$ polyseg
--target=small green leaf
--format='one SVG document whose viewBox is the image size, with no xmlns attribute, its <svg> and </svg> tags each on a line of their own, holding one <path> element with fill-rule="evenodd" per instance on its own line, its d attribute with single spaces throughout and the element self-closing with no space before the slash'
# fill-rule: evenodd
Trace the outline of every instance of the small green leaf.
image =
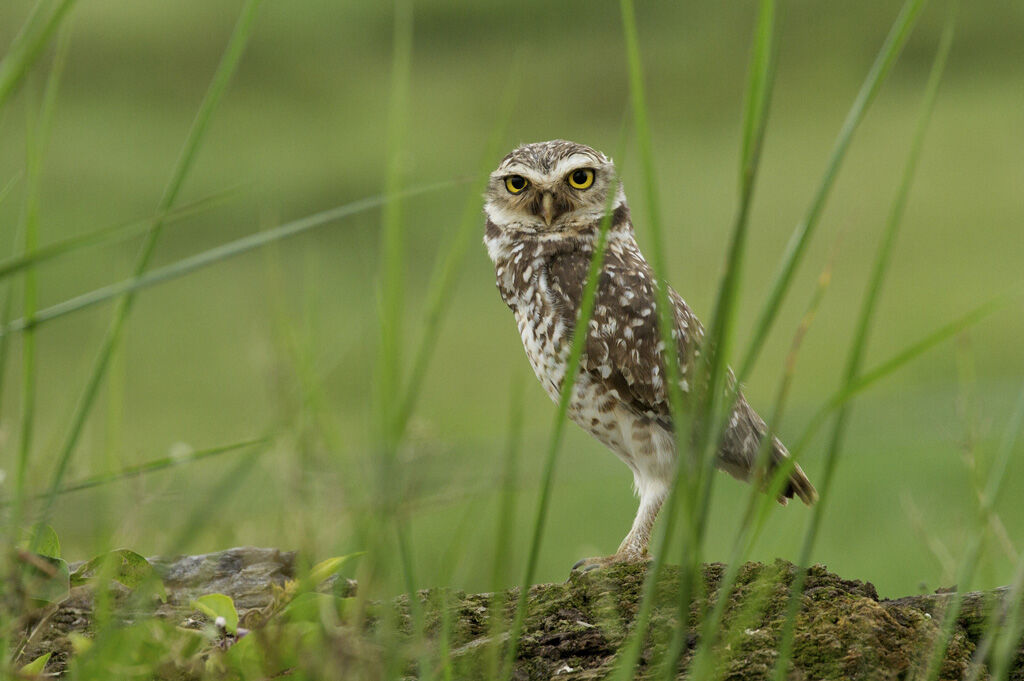
<svg viewBox="0 0 1024 681">
<path fill-rule="evenodd" d="M 191 602 L 191 607 L 203 613 L 216 623 L 219 618 L 223 618 L 223 625 L 226 631 L 231 634 L 236 633 L 239 617 L 232 599 L 227 595 L 217 593 L 205 595 Z"/>
<path fill-rule="evenodd" d="M 46 665 L 52 654 L 52 651 L 40 656 L 20 668 L 20 672 L 23 674 L 40 675 L 44 670 Z"/>
<path fill-rule="evenodd" d="M 61 549 L 59 539 L 57 534 L 51 525 L 44 525 L 36 528 L 34 532 L 27 533 L 27 537 L 21 542 L 21 547 L 36 554 L 53 558 L 61 558 Z"/>
<path fill-rule="evenodd" d="M 351 559 L 362 555 L 366 552 L 357 552 L 348 555 L 329 558 L 318 563 L 312 568 L 306 581 L 314 588 L 338 572 L 343 565 Z"/>
<path fill-rule="evenodd" d="M 109 575 L 109 579 L 119 583 L 131 589 L 135 589 L 150 580 L 159 585 L 157 591 L 162 598 L 166 599 L 166 594 L 163 588 L 162 582 L 156 574 L 152 566 L 144 557 L 137 553 L 126 549 L 118 549 L 94 558 L 78 567 L 71 576 L 72 585 L 77 586 L 99 577 Z M 108 560 L 113 564 L 108 566 Z"/>
</svg>

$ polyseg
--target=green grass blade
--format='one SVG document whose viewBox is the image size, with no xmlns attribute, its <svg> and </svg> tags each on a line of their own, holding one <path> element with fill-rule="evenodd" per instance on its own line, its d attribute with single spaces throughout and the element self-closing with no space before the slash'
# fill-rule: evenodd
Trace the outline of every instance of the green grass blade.
<svg viewBox="0 0 1024 681">
<path fill-rule="evenodd" d="M 23 254 L 31 256 L 38 247 L 40 181 L 43 161 L 52 128 L 52 120 L 60 81 L 68 52 L 70 33 L 65 29 L 61 35 L 45 89 L 37 121 L 33 120 L 31 112 L 27 123 L 26 178 L 26 195 L 20 231 L 24 234 Z M 22 336 L 22 392 L 21 403 L 22 415 L 14 489 L 14 501 L 11 521 L 12 529 L 17 529 L 21 523 L 26 477 L 34 437 L 36 402 L 36 347 L 34 333 L 28 332 Z M 32 318 L 37 307 L 37 284 L 35 272 L 27 272 L 24 278 L 23 293 L 23 308 L 26 318 Z"/>
<path fill-rule="evenodd" d="M 692 519 L 694 539 L 683 559 L 695 562 L 703 538 L 715 475 L 714 459 L 717 453 L 720 436 L 737 395 L 734 389 L 726 390 L 727 363 L 732 343 L 749 223 L 750 207 L 752 203 L 775 75 L 775 3 L 771 0 L 762 0 L 755 32 L 749 73 L 743 129 L 743 143 L 740 170 L 740 197 L 724 273 L 706 341 L 703 345 L 705 362 L 699 362 L 695 386 L 706 385 L 701 374 L 708 371 L 707 392 L 697 406 L 701 414 L 697 443 L 700 453 L 698 497 L 695 501 L 696 517 Z M 686 646 L 686 624 L 674 629 L 662 669 L 665 680 L 675 678 L 679 660 Z M 691 585 L 680 589 L 679 602 L 680 617 L 688 617 Z"/>
<path fill-rule="evenodd" d="M 1001 679 L 1006 677 L 1008 666 L 1016 656 L 1017 644 L 1020 640 L 1022 619 L 1021 600 L 1024 594 L 1024 555 L 1018 555 L 1015 575 L 999 607 L 993 607 L 986 620 L 983 639 L 977 644 L 972 660 L 968 681 L 977 681 L 986 670 L 986 662 L 990 673 L 987 678 Z M 1020 430 L 1020 421 L 1024 420 L 1024 390 L 1022 390 L 1006 431 L 999 451 L 997 468 L 989 478 L 989 482 L 996 482 L 1006 470 L 1003 465 L 1013 450 L 1013 442 Z M 986 498 L 991 499 L 992 508 L 997 503 L 998 489 L 990 490 L 979 500 L 983 511 Z M 1013 438 L 1007 437 L 1012 432 Z"/>
<path fill-rule="evenodd" d="M 402 356 L 401 344 L 404 297 L 404 231 L 402 221 L 401 202 L 393 199 L 386 202 L 382 213 L 381 234 L 381 256 L 379 293 L 380 305 L 380 324 L 375 386 L 380 433 L 378 437 L 388 457 L 395 444 L 395 419 L 397 410 L 394 403 L 401 390 Z M 388 112 L 387 135 L 387 168 L 385 182 L 385 196 L 395 197 L 402 189 L 401 155 L 406 145 L 409 90 L 413 31 L 413 8 L 409 0 L 395 0 L 394 7 L 391 89 Z M 384 480 L 391 480 L 386 471 Z"/>
<path fill-rule="evenodd" d="M 732 591 L 741 568 L 755 545 L 768 514 L 777 505 L 765 506 L 761 504 L 762 498 L 775 499 L 776 495 L 769 492 L 765 494 L 763 480 L 768 468 L 771 438 L 766 436 L 762 440 L 753 470 L 746 508 L 735 537 L 725 573 L 719 583 L 714 607 L 706 613 L 701 626 L 701 637 L 688 672 L 693 679 L 714 678 L 718 663 L 714 656 L 714 648 L 720 639 L 726 608 L 732 596 Z M 767 421 L 769 434 L 777 433 L 782 424 L 798 356 L 804 339 L 814 320 L 831 282 L 831 275 L 838 250 L 838 245 L 819 277 L 814 293 L 791 343 L 778 389 L 771 419 Z"/>
<path fill-rule="evenodd" d="M 719 435 L 735 401 L 735 391 L 731 389 L 726 397 L 727 363 L 731 348 L 749 223 L 749 214 L 766 126 L 775 69 L 774 23 L 775 17 L 775 2 L 762 1 L 754 41 L 755 47 L 752 54 L 745 112 L 739 205 L 734 224 L 725 270 L 704 346 L 705 361 L 698 364 L 698 377 L 694 383 L 699 386 L 706 384 L 699 373 L 707 371 L 707 394 L 698 406 L 702 416 L 696 420 L 702 425 L 697 441 L 701 451 L 701 496 L 695 501 L 701 516 L 697 522 L 698 536 L 704 526 L 703 511 L 710 506 L 711 485 L 715 477 L 710 473 L 718 447 Z M 677 636 L 680 647 L 684 639 Z"/>
<path fill-rule="evenodd" d="M 891 209 L 865 294 L 845 370 L 844 389 L 849 389 L 857 380 L 860 373 L 870 328 L 884 280 L 891 261 L 892 249 L 902 220 L 926 133 L 953 38 L 955 23 L 955 13 L 951 13 L 935 56 L 910 150 L 899 187 Z M 813 509 L 811 519 L 805 534 L 798 565 L 799 569 L 793 581 L 780 647 L 780 654 L 775 667 L 775 679 L 783 681 L 792 652 L 793 630 L 806 576 L 806 570 L 829 497 L 837 462 L 840 456 L 849 412 L 848 405 L 844 404 L 837 415 L 820 482 L 818 502 Z"/>
<path fill-rule="evenodd" d="M 957 590 L 953 595 L 945 610 L 939 636 L 929 656 L 927 671 L 924 677 L 928 681 L 936 681 L 941 671 L 944 658 L 962 607 L 962 595 L 970 589 L 982 550 L 986 534 L 984 530 L 994 513 L 994 506 L 997 501 L 1006 478 L 1005 469 L 1024 424 L 1024 386 L 1022 386 L 1015 408 L 1003 434 L 997 454 L 996 461 L 990 470 L 985 493 L 981 498 L 978 531 L 973 533 L 961 560 L 957 576 Z"/>
<path fill-rule="evenodd" d="M 690 422 L 684 415 L 684 396 L 680 386 L 681 373 L 676 343 L 672 336 L 674 322 L 668 289 L 660 206 L 653 155 L 634 6 L 632 0 L 620 0 L 620 9 L 626 52 L 630 89 L 630 98 L 644 183 L 644 197 L 647 208 L 651 239 L 650 249 L 651 265 L 656 280 L 655 293 L 659 331 L 663 348 L 667 391 L 673 423 L 677 456 L 677 472 L 673 487 L 662 509 L 662 515 L 667 516 L 651 566 L 645 579 L 643 594 L 633 628 L 620 650 L 611 678 L 620 681 L 632 678 L 641 650 L 653 606 L 654 590 L 674 533 L 679 506 L 692 510 L 692 493 L 688 479 L 696 467 L 690 456 Z M 687 587 L 690 580 L 687 573 L 683 578 L 680 598 L 688 598 Z M 687 566 L 699 560 L 698 552 L 693 551 Z"/>
<path fill-rule="evenodd" d="M 211 490 L 193 510 L 185 523 L 168 545 L 167 554 L 175 554 L 184 551 L 192 540 L 205 528 L 209 526 L 210 519 L 216 517 L 216 511 L 228 501 L 232 493 L 240 487 L 249 473 L 258 468 L 258 462 L 275 441 L 273 435 L 269 433 L 242 447 L 249 447 L 249 451 L 243 453 L 236 462 L 216 483 Z"/>
<path fill-rule="evenodd" d="M 927 0 L 906 0 L 875 60 L 845 120 L 835 143 L 824 174 L 805 216 L 793 232 L 755 328 L 755 332 L 741 366 L 738 376 L 741 383 L 749 375 L 764 344 L 805 250 L 818 224 L 826 202 L 854 133 L 859 125 L 902 50 Z"/>
<path fill-rule="evenodd" d="M 269 438 L 263 437 L 211 448 L 193 451 L 180 455 L 174 454 L 140 464 L 123 468 L 118 471 L 91 476 L 77 481 L 66 483 L 58 489 L 57 494 L 62 495 L 95 488 L 120 481 L 144 476 L 157 472 L 197 462 L 224 454 L 234 452 L 252 446 L 266 443 Z M 46 498 L 46 492 L 32 497 L 37 500 Z"/>
<path fill-rule="evenodd" d="M 376 195 L 286 223 L 271 229 L 255 233 L 204 251 L 161 268 L 154 269 L 139 276 L 96 289 L 39 311 L 32 320 L 23 318 L 15 320 L 0 328 L 0 338 L 50 321 L 109 300 L 178 278 L 225 260 L 340 219 L 384 205 L 391 199 L 385 195 Z M 409 197 L 448 188 L 460 184 L 461 179 L 431 184 L 401 192 L 398 196 Z"/>
<path fill-rule="evenodd" d="M 492 592 L 497 593 L 504 585 L 510 560 L 510 550 L 514 537 L 513 521 L 515 513 L 516 492 L 518 473 L 518 461 L 522 444 L 523 430 L 523 404 L 524 382 L 520 373 L 515 375 L 509 393 L 510 406 L 508 430 L 503 460 L 501 479 L 501 494 L 498 507 L 498 521 L 496 530 L 495 553 L 491 584 Z"/>
<path fill-rule="evenodd" d="M 44 5 L 53 4 L 45 0 L 39 0 L 34 7 L 30 16 L 9 47 L 8 52 L 0 63 L 0 110 L 20 85 L 54 34 L 69 11 L 75 5 L 75 0 L 61 0 L 55 9 L 47 15 L 44 10 Z"/>
<path fill-rule="evenodd" d="M 7 286 L 5 292 L 3 308 L 0 312 L 0 351 L 0 416 L 3 416 L 3 401 L 7 360 L 9 349 L 11 335 L 3 332 L 11 322 L 11 318 L 13 314 L 13 306 L 14 292 L 11 286 Z"/>
<path fill-rule="evenodd" d="M 9 336 L 2 335 L 2 330 L 10 323 L 13 313 L 13 291 L 9 282 L 3 289 L 4 298 L 3 307 L 0 313 L 0 420 L 3 415 L 3 401 L 7 358 L 10 340 Z M 12 177 L 8 181 L 0 191 L 0 206 L 4 202 L 22 175 L 20 171 Z M 15 238 L 15 246 L 19 239 Z M 0 283 L 2 283 L 2 277 L 0 277 Z"/>
<path fill-rule="evenodd" d="M 743 138 L 741 152 L 740 180 L 741 194 L 745 188 L 753 188 L 766 129 L 777 64 L 776 29 L 776 6 L 774 1 L 761 0 L 754 36 L 745 102 L 743 126 Z"/>
<path fill-rule="evenodd" d="M 410 376 L 395 418 L 395 440 L 401 440 L 416 404 L 429 363 L 435 348 L 442 321 L 454 298 L 453 293 L 458 277 L 462 270 L 468 248 L 479 227 L 480 213 L 480 197 L 486 188 L 489 177 L 488 171 L 500 154 L 502 142 L 511 119 L 518 90 L 518 79 L 510 81 L 502 101 L 501 112 L 481 161 L 479 181 L 475 183 L 467 196 L 458 229 L 450 245 L 444 249 L 435 269 L 427 295 L 422 337 L 414 355 Z"/>
<path fill-rule="evenodd" d="M 158 205 L 157 217 L 147 234 L 141 252 L 136 262 L 134 274 L 140 277 L 148 267 L 163 225 L 164 216 L 174 204 L 183 183 L 193 166 L 195 158 L 212 116 L 239 62 L 245 46 L 251 34 L 260 0 L 246 0 L 224 54 L 201 104 L 171 178 Z M 120 298 L 84 389 L 75 407 L 66 437 L 58 455 L 56 466 L 49 486 L 50 498 L 44 507 L 40 522 L 47 519 L 77 444 L 114 350 L 117 345 L 134 300 L 135 291 L 128 291 Z"/>
<path fill-rule="evenodd" d="M 505 623 L 504 612 L 507 600 L 503 591 L 510 573 L 511 549 L 515 540 L 514 520 L 516 508 L 518 462 L 521 452 L 523 429 L 523 399 L 524 385 L 523 376 L 520 372 L 513 378 L 510 391 L 509 421 L 500 483 L 501 495 L 498 504 L 494 559 L 491 581 L 492 598 L 489 605 L 490 635 L 493 644 L 488 646 L 487 663 L 487 678 L 498 679 L 501 665 L 501 636 Z"/>
<path fill-rule="evenodd" d="M 853 398 L 923 354 L 976 324 L 1020 297 L 1020 294 L 1006 294 L 993 299 L 940 328 L 859 376 L 853 383 L 840 389 L 829 398 L 810 420 L 792 452 L 802 452 L 809 446 L 810 441 L 830 415 Z"/>
<path fill-rule="evenodd" d="M 154 217 L 143 219 L 106 227 L 80 235 L 64 239 L 38 248 L 31 254 L 25 254 L 0 261 L 0 280 L 7 278 L 45 263 L 58 257 L 87 247 L 110 242 L 125 240 L 148 231 L 153 223 Z M 223 202 L 236 193 L 238 189 L 228 189 L 183 206 L 167 213 L 164 219 L 166 225 L 185 220 Z M 0 191 L 0 204 L 4 194 Z"/>
<path fill-rule="evenodd" d="M 936 346 L 966 330 L 1022 296 L 1005 294 L 992 300 L 944 326 L 862 375 L 849 388 L 837 390 L 813 416 L 796 444 L 791 450 L 791 457 L 776 468 L 762 498 L 762 505 L 769 507 L 775 504 L 774 499 L 781 491 L 795 464 L 800 463 L 812 440 L 820 428 L 835 411 L 852 399 Z"/>
<path fill-rule="evenodd" d="M 638 37 L 632 0 L 619 0 L 626 47 L 630 87 L 630 98 L 644 183 L 644 196 L 647 207 L 651 240 L 651 266 L 657 280 L 655 292 L 659 318 L 659 330 L 664 347 L 667 383 L 674 423 L 683 424 L 683 394 L 679 385 L 680 378 L 679 359 L 675 342 L 671 334 L 674 322 L 668 291 L 667 276 L 667 266 L 664 254 L 664 241 L 661 220 L 660 199 L 657 188 L 650 129 L 648 118 Z M 676 428 L 677 444 L 686 442 L 683 428 Z"/>
<path fill-rule="evenodd" d="M 763 142 L 775 73 L 775 3 L 771 0 L 762 0 L 754 40 L 744 116 L 739 205 L 735 220 L 724 272 L 707 337 L 711 363 L 710 402 L 716 398 L 719 392 L 716 388 L 723 384 L 735 315 L 736 297 L 740 287 L 749 221 L 749 216 Z"/>
<path fill-rule="evenodd" d="M 584 330 L 579 333 L 573 333 L 571 346 L 555 418 L 547 448 L 541 479 L 541 486 L 524 577 L 521 585 L 501 679 L 509 681 L 512 677 L 526 613 L 529 590 L 535 576 L 554 479 L 554 475 L 573 389 L 579 372 L 587 336 L 586 330 L 592 315 L 612 219 L 612 208 L 617 192 L 609 192 L 585 283 L 583 289 L 578 317 L 574 328 Z M 624 144 L 620 142 L 616 157 L 621 157 Z M 619 179 L 615 177 L 609 186 L 615 186 Z"/>
<path fill-rule="evenodd" d="M 7 360 L 10 342 L 10 337 L 2 333 L 3 329 L 10 323 L 13 315 L 13 298 L 14 294 L 12 285 L 8 282 L 3 290 L 4 298 L 3 307 L 0 311 L 0 420 L 3 416 L 3 402 Z M 20 170 L 0 190 L 0 206 L 4 202 L 22 175 Z M 16 249 L 19 239 L 17 234 L 11 248 Z M 0 283 L 4 283 L 0 278 Z"/>
<path fill-rule="evenodd" d="M 983 496 L 983 508 L 990 510 L 997 504 L 1000 498 L 1007 469 L 1024 421 L 1024 389 L 1023 387 L 1015 408 L 1003 437 L 995 460 L 990 468 L 988 481 Z"/>
<path fill-rule="evenodd" d="M 1024 632 L 1024 555 L 1019 555 L 1015 576 L 1006 596 L 1004 612 L 1009 614 L 1002 627 L 993 622 L 988 628 L 985 638 L 979 645 L 977 659 L 979 671 L 986 658 L 984 652 L 988 640 L 992 640 L 993 649 L 990 678 L 994 681 L 1002 681 L 1008 678 L 1012 666 L 1017 656 L 1019 643 Z M 993 639 L 1002 634 L 997 642 Z"/>
<path fill-rule="evenodd" d="M 378 458 L 382 510 L 394 530 L 397 541 L 402 578 L 408 597 L 414 638 L 418 641 L 424 637 L 425 623 L 423 610 L 416 593 L 416 578 L 407 518 L 397 510 L 400 488 L 397 472 L 397 452 L 400 429 L 397 422 L 401 389 L 404 298 L 405 238 L 401 201 L 391 199 L 383 207 L 381 228 L 379 303 L 379 343 L 373 389 L 374 413 L 378 421 L 376 443 L 380 449 Z M 414 18 L 412 0 L 395 0 L 394 7 L 390 92 L 387 121 L 387 161 L 384 194 L 394 198 L 402 189 L 402 157 L 407 145 L 409 102 Z M 419 678 L 428 680 L 433 677 L 427 650 L 422 649 L 418 661 Z"/>
</svg>

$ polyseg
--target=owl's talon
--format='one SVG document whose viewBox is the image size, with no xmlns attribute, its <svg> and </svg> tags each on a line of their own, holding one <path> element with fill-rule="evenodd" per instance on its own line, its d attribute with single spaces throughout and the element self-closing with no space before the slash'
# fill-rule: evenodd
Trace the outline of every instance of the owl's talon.
<svg viewBox="0 0 1024 681">
<path fill-rule="evenodd" d="M 575 572 L 586 573 L 613 565 L 626 562 L 630 562 L 637 559 L 635 559 L 623 554 L 614 554 L 609 556 L 585 558 L 578 561 L 572 566 L 571 572 Z"/>
</svg>

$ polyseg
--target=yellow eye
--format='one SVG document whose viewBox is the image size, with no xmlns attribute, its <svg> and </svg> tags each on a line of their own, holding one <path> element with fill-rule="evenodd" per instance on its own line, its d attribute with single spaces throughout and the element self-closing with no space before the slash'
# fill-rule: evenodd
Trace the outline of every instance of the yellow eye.
<svg viewBox="0 0 1024 681">
<path fill-rule="evenodd" d="M 505 185 L 508 191 L 513 194 L 517 194 L 523 191 L 528 186 L 529 182 L 524 177 L 517 175 L 512 175 L 505 178 Z"/>
<path fill-rule="evenodd" d="M 582 168 L 574 171 L 568 175 L 567 180 L 571 187 L 581 190 L 589 188 L 593 184 L 595 175 L 594 170 L 589 168 Z"/>
</svg>

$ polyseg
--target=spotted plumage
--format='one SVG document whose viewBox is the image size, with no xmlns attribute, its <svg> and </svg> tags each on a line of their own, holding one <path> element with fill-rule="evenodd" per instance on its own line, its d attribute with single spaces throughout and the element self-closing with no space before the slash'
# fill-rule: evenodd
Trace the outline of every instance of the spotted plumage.
<svg viewBox="0 0 1024 681">
<path fill-rule="evenodd" d="M 505 157 L 491 176 L 486 196 L 486 225 L 484 241 L 495 266 L 497 286 L 503 300 L 513 311 L 530 365 L 552 400 L 559 400 L 585 282 L 609 192 L 614 192 L 611 226 L 593 313 L 588 325 L 584 354 L 569 406 L 569 417 L 619 456 L 631 468 L 641 503 L 632 527 L 614 556 L 582 561 L 591 566 L 613 561 L 642 559 L 646 554 L 651 528 L 673 479 L 676 458 L 654 287 L 655 279 L 637 244 L 625 196 L 611 160 L 593 148 L 558 140 L 521 146 Z M 731 414 L 717 457 L 717 465 L 740 479 L 748 479 L 767 426 L 740 394 Z M 704 331 L 699 321 L 677 293 L 669 289 L 682 390 L 689 393 Z M 816 491 L 798 465 L 779 501 L 797 496 L 810 505 L 816 498 Z M 782 443 L 772 438 L 772 464 L 776 465 L 788 456 Z"/>
</svg>

